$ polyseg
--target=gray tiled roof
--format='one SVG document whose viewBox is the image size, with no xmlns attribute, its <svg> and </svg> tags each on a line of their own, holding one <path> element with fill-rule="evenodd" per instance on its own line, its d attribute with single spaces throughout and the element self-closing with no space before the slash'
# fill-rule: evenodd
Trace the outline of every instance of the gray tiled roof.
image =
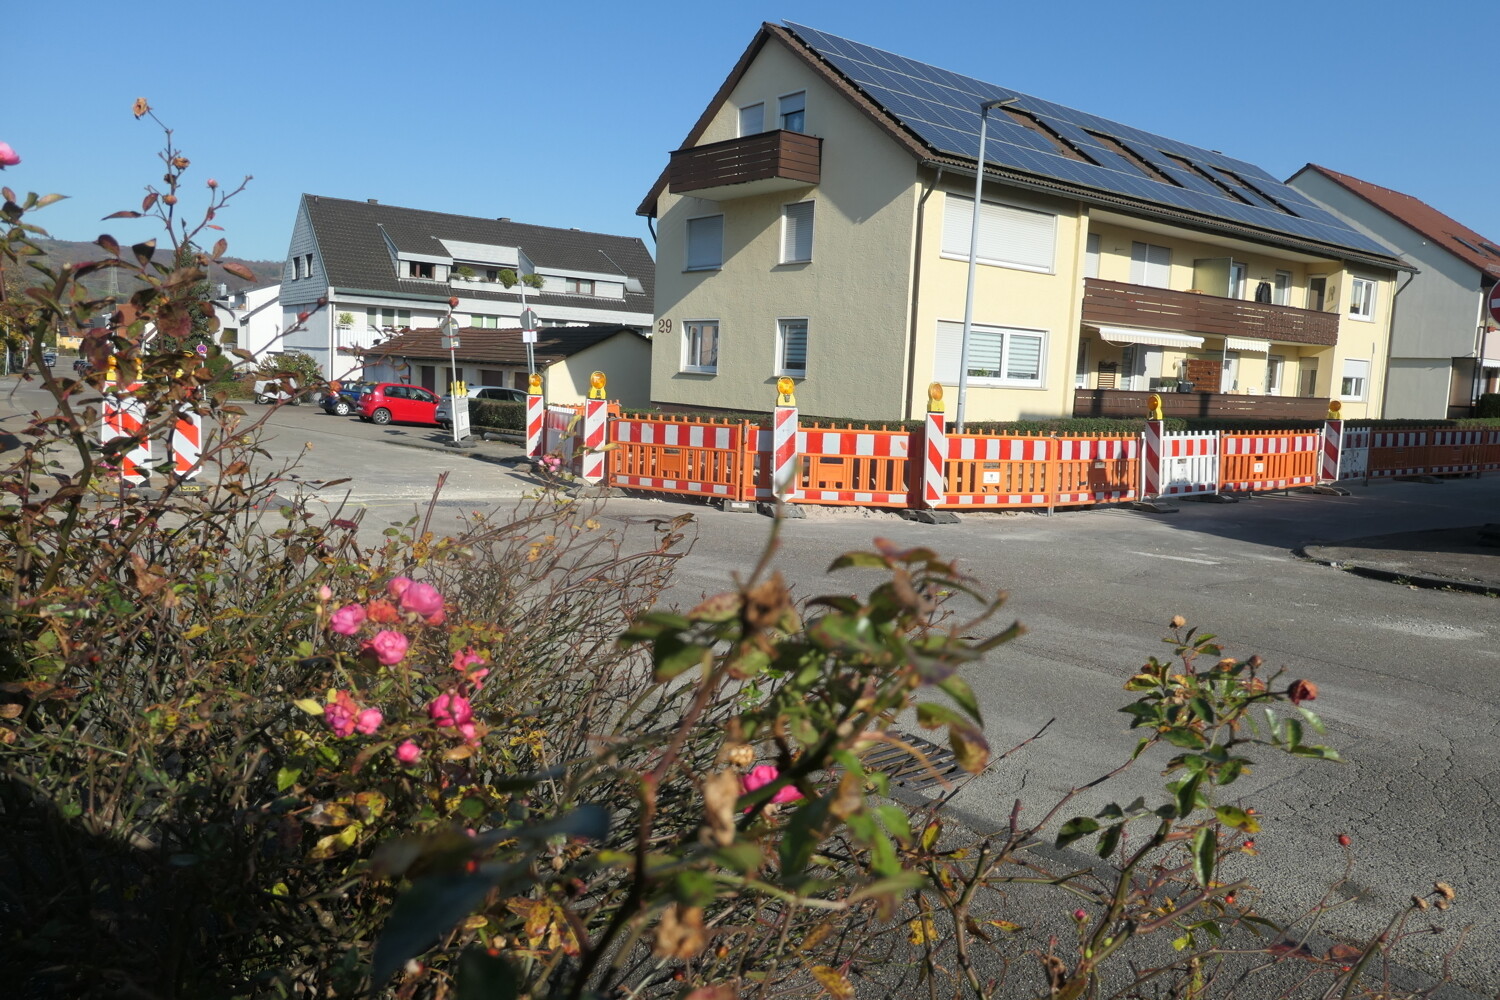
<svg viewBox="0 0 1500 1000">
<path fill-rule="evenodd" d="M 534 352 L 538 363 L 544 365 L 565 359 L 614 336 L 624 334 L 647 339 L 632 327 L 619 325 L 590 325 L 586 326 L 546 327 L 539 330 Z M 527 354 L 518 329 L 461 328 L 456 360 L 466 363 L 526 364 Z M 433 327 L 406 331 L 366 351 L 366 358 L 396 357 L 447 362 L 449 354 L 441 345 L 441 330 Z"/>
<path fill-rule="evenodd" d="M 444 301 L 453 293 L 446 283 L 401 278 L 395 270 L 382 230 L 401 251 L 448 257 L 440 239 L 521 248 L 538 268 L 566 273 L 578 271 L 617 274 L 640 281 L 642 293 L 626 292 L 624 300 L 528 292 L 528 301 L 541 305 L 588 305 L 650 314 L 653 310 L 654 262 L 640 238 L 457 215 L 306 194 L 302 197 L 311 220 L 329 285 L 340 290 L 382 292 Z M 458 292 L 466 298 L 517 301 L 519 294 L 467 284 Z"/>
</svg>

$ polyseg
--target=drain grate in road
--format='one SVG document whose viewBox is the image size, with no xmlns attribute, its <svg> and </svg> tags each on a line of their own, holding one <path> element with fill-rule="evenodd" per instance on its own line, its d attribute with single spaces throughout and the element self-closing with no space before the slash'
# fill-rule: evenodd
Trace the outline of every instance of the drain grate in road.
<svg viewBox="0 0 1500 1000">
<path fill-rule="evenodd" d="M 890 730 L 890 736 L 907 744 L 917 751 L 917 756 L 903 746 L 884 744 L 864 756 L 863 763 L 868 771 L 880 771 L 886 773 L 894 783 L 908 790 L 919 791 L 954 780 L 963 774 L 952 750 L 916 736 L 897 730 Z"/>
</svg>

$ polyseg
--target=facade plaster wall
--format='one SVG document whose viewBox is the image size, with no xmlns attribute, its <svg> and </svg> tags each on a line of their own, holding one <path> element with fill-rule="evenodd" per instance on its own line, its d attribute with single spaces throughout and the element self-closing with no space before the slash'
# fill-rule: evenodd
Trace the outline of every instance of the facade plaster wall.
<svg viewBox="0 0 1500 1000">
<path fill-rule="evenodd" d="M 797 91 L 806 92 L 805 132 L 822 137 L 821 184 L 720 202 L 664 193 L 658 203 L 657 327 L 653 340 L 651 398 L 657 402 L 692 407 L 764 410 L 775 402 L 777 329 L 779 319 L 807 319 L 807 376 L 798 380 L 797 399 L 803 412 L 849 418 L 897 418 L 905 415 L 912 246 L 917 185 L 914 161 L 869 120 L 776 41 L 764 46 L 699 140 L 702 145 L 737 137 L 740 106 L 764 102 L 767 128 L 774 127 L 779 97 Z M 723 267 L 714 271 L 685 271 L 687 219 L 723 213 Z M 813 201 L 812 261 L 780 264 L 783 205 Z M 717 373 L 683 372 L 685 321 L 716 320 L 720 323 Z"/>
<path fill-rule="evenodd" d="M 625 408 L 646 408 L 650 402 L 651 344 L 635 334 L 619 334 L 548 367 L 546 373 L 545 392 L 549 403 L 576 404 L 586 400 L 592 371 L 601 371 L 607 376 L 606 393 L 609 399 L 619 401 Z"/>
<path fill-rule="evenodd" d="M 984 202 L 1044 212 L 1055 218 L 1054 256 L 1050 271 L 1042 272 L 981 262 L 976 266 L 973 324 L 1044 333 L 1040 388 L 996 387 L 968 381 L 965 418 L 969 421 L 1011 420 L 1059 416 L 1072 413 L 1082 256 L 1082 223 L 1078 203 L 1028 194 L 994 184 L 985 185 Z M 920 221 L 920 275 L 915 324 L 915 383 L 922 387 L 937 379 L 935 365 L 939 324 L 963 322 L 969 261 L 942 254 L 944 213 L 950 207 L 946 195 L 953 194 L 973 202 L 973 181 L 949 175 L 923 203 Z M 920 418 L 926 407 L 926 392 L 914 392 L 907 417 Z M 950 413 L 958 400 L 956 382 L 944 384 Z"/>
</svg>

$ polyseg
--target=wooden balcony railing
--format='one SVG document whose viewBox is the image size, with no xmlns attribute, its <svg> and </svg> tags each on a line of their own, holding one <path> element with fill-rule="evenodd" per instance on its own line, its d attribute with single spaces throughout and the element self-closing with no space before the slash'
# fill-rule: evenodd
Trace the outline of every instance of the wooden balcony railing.
<svg viewBox="0 0 1500 1000">
<path fill-rule="evenodd" d="M 1337 344 L 1339 314 L 1187 292 L 1183 292 L 1091 278 L 1086 278 L 1081 319 L 1086 325 L 1137 327 L 1214 336 L 1247 337 L 1287 343 L 1329 346 Z"/>
<path fill-rule="evenodd" d="M 783 130 L 775 130 L 716 143 L 677 150 L 670 155 L 669 182 L 672 193 L 693 193 L 696 197 L 727 198 L 788 187 L 818 184 L 820 180 L 821 138 Z M 738 186 L 755 182 L 773 182 L 756 184 L 754 191 L 732 190 Z"/>
<path fill-rule="evenodd" d="M 1192 392 L 1185 393 L 1161 392 L 1164 417 L 1231 418 L 1246 418 L 1276 420 L 1321 421 L 1327 416 L 1328 398 Z M 1101 389 L 1075 389 L 1074 417 L 1147 418 L 1151 392 Z"/>
</svg>

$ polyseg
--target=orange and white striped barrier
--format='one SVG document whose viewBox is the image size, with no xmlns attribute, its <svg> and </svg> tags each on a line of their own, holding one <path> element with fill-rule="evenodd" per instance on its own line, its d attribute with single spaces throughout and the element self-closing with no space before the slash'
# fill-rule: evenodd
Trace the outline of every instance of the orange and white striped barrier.
<svg viewBox="0 0 1500 1000">
<path fill-rule="evenodd" d="M 105 394 L 102 409 L 101 445 L 106 446 L 122 438 L 130 439 L 132 444 L 118 453 L 118 474 L 122 480 L 133 485 L 142 485 L 149 477 L 149 469 L 152 459 L 152 452 L 147 425 L 147 416 L 144 402 L 128 394 L 140 388 L 139 382 L 119 385 L 116 390 Z"/>
<path fill-rule="evenodd" d="M 771 491 L 774 498 L 783 504 L 799 500 L 800 441 L 797 406 L 793 392 L 794 384 L 790 378 L 782 377 L 778 382 L 778 397 L 773 419 L 771 474 Z"/>
<path fill-rule="evenodd" d="M 1142 458 L 1141 465 L 1142 483 L 1140 492 L 1143 497 L 1156 497 L 1162 494 L 1162 468 L 1164 421 L 1157 419 L 1147 419 L 1142 440 Z"/>
<path fill-rule="evenodd" d="M 747 488 L 753 494 L 754 453 L 746 450 L 747 437 L 756 433 L 748 422 L 715 423 L 693 420 L 642 419 L 622 418 L 611 422 L 609 435 L 611 446 L 608 456 L 608 479 L 611 486 L 711 497 L 736 501 L 744 499 Z"/>
<path fill-rule="evenodd" d="M 1048 473 L 1056 443 L 1056 439 L 1036 437 L 1001 437 L 965 434 L 948 436 L 945 506 L 999 506 L 1046 507 L 1052 504 Z"/>
<path fill-rule="evenodd" d="M 1130 501 L 1138 498 L 1137 488 L 1140 480 L 1141 442 L 1138 436 L 1083 436 L 1058 438 L 1054 503 L 1061 506 Z"/>
<path fill-rule="evenodd" d="M 178 408 L 172 428 L 170 445 L 173 457 L 173 474 L 178 482 L 189 482 L 198 475 L 201 461 L 202 437 L 202 419 L 193 402 L 183 402 Z"/>
<path fill-rule="evenodd" d="M 1327 419 L 1324 424 L 1321 463 L 1319 473 L 1320 481 L 1328 483 L 1338 482 L 1340 476 L 1341 455 L 1343 448 L 1343 419 Z"/>
<path fill-rule="evenodd" d="M 533 372 L 528 379 L 528 394 L 526 398 L 526 426 L 527 430 L 526 453 L 529 457 L 540 457 L 543 453 L 544 402 L 542 392 L 542 376 Z"/>
<path fill-rule="evenodd" d="M 929 401 L 923 440 L 924 457 L 922 506 L 932 510 L 946 501 L 946 459 L 948 451 L 946 428 L 946 417 L 940 383 L 934 382 L 929 387 Z"/>
<path fill-rule="evenodd" d="M 1322 456 L 1322 440 L 1319 434 L 1293 432 L 1221 433 L 1221 489 L 1240 491 L 1278 490 L 1316 484 Z"/>
<path fill-rule="evenodd" d="M 600 483 L 605 478 L 608 404 L 605 393 L 606 378 L 603 372 L 596 371 L 591 374 L 589 396 L 585 403 L 583 450 L 580 477 L 590 484 Z"/>
</svg>

